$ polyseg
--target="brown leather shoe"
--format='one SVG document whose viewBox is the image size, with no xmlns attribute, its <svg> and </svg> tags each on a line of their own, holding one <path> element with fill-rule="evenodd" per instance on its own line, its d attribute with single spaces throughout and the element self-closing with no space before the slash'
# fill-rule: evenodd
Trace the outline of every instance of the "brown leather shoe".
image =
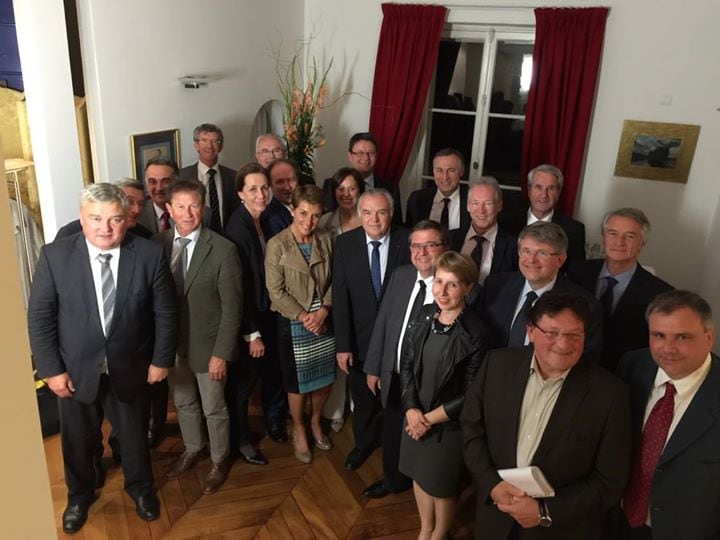
<svg viewBox="0 0 720 540">
<path fill-rule="evenodd" d="M 211 494 L 218 490 L 226 480 L 230 470 L 232 462 L 229 458 L 227 458 L 218 464 L 213 463 L 213 464 L 204 481 L 203 488 L 203 494 Z"/>
<path fill-rule="evenodd" d="M 166 472 L 166 478 L 170 479 L 179 477 L 191 470 L 201 457 L 200 453 L 191 453 L 184 451 L 181 455 Z"/>
</svg>

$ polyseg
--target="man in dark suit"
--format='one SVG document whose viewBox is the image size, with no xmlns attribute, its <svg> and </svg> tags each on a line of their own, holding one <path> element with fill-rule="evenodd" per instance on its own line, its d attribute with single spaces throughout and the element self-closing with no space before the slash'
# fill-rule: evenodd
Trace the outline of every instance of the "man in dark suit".
<svg viewBox="0 0 720 540">
<path fill-rule="evenodd" d="M 582 359 L 584 335 L 592 316 L 586 302 L 572 293 L 552 291 L 541 297 L 528 315 L 527 329 L 531 346 L 490 351 L 478 376 L 468 389 L 461 417 L 464 440 L 465 461 L 475 481 L 477 493 L 475 538 L 492 540 L 550 538 L 557 540 L 599 540 L 607 538 L 604 530 L 609 510 L 618 504 L 630 470 L 631 421 L 627 388 L 617 377 Z M 537 466 L 555 491 L 550 498 L 532 497 L 502 477 L 499 470 Z"/>
<path fill-rule="evenodd" d="M 408 234 L 406 230 L 391 228 L 393 205 L 391 194 L 384 190 L 367 189 L 359 198 L 358 205 L 362 226 L 339 236 L 336 241 L 333 256 L 333 324 L 335 333 L 337 362 L 340 369 L 349 375 L 350 392 L 354 403 L 353 420 L 354 448 L 348 455 L 345 466 L 353 471 L 362 465 L 376 445 L 378 400 L 368 387 L 363 369 L 373 327 L 383 293 L 393 271 L 399 266 L 409 262 Z"/>
<path fill-rule="evenodd" d="M 411 264 L 398 267 L 389 279 L 373 329 L 364 365 L 368 387 L 374 395 L 380 390 L 383 413 L 382 438 L 383 454 L 383 478 L 369 486 L 363 493 L 366 497 L 376 498 L 410 489 L 413 481 L 398 470 L 400 445 L 404 415 L 401 403 L 401 390 L 399 374 L 400 349 L 407 326 L 418 314 L 423 305 L 432 303 L 433 264 L 436 258 L 448 249 L 448 233 L 436 222 L 424 220 L 416 225 L 410 235 L 410 254 Z"/>
<path fill-rule="evenodd" d="M 451 249 L 471 256 L 479 269 L 479 283 L 483 284 L 488 275 L 514 271 L 518 270 L 518 261 L 517 238 L 507 233 L 498 227 L 497 218 L 503 207 L 502 191 L 496 179 L 492 177 L 481 177 L 478 181 L 472 184 L 468 189 L 467 212 L 471 219 L 471 224 L 465 229 L 458 229 L 453 232 L 451 239 Z"/>
<path fill-rule="evenodd" d="M 267 170 L 273 198 L 261 216 L 261 224 L 266 241 L 276 234 L 289 226 L 292 221 L 291 204 L 293 194 L 298 185 L 298 171 L 295 162 L 282 158 L 273 161 Z"/>
<path fill-rule="evenodd" d="M 384 180 L 375 174 L 375 167 L 377 160 L 377 142 L 373 134 L 368 132 L 360 132 L 354 134 L 350 139 L 348 147 L 347 159 L 350 166 L 360 172 L 365 182 L 365 188 L 385 189 L 392 195 L 394 203 L 393 214 L 393 224 L 399 226 L 403 225 L 401 202 L 399 189 L 396 183 Z M 328 212 L 337 209 L 337 202 L 331 184 L 331 179 L 327 178 L 322 186 L 325 197 L 325 211 Z"/>
<path fill-rule="evenodd" d="M 224 143 L 224 138 L 222 130 L 214 124 L 204 123 L 194 128 L 193 133 L 194 147 L 198 155 L 198 162 L 179 171 L 178 178 L 200 181 L 206 188 L 208 195 L 206 204 L 209 212 L 209 228 L 215 232 L 221 233 L 231 214 L 240 203 L 235 188 L 235 179 L 236 171 L 218 164 L 218 159 Z"/>
<path fill-rule="evenodd" d="M 38 374 L 58 397 L 65 479 L 68 490 L 68 503 L 62 517 L 63 531 L 70 534 L 78 531 L 86 521 L 88 508 L 93 503 L 97 477 L 101 475 L 95 455 L 104 414 L 108 417 L 120 443 L 126 491 L 136 503 L 137 514 L 144 520 L 155 520 L 159 515 L 159 502 L 153 491 L 153 480 L 147 434 L 148 394 L 149 386 L 165 379 L 174 360 L 177 331 L 177 307 L 172 279 L 161 248 L 151 242 L 133 235 L 125 235 L 128 200 L 119 188 L 108 183 L 89 185 L 81 194 L 80 218 L 83 233 L 59 240 L 43 247 L 34 278 L 28 313 L 30 343 Z"/>
<path fill-rule="evenodd" d="M 128 200 L 128 207 L 126 221 L 126 226 L 127 232 L 146 239 L 151 237 L 153 233 L 137 221 L 145 206 L 144 190 L 142 184 L 136 180 L 128 178 L 122 178 L 112 183 L 122 190 Z M 79 219 L 71 222 L 60 228 L 56 235 L 55 240 L 67 237 L 82 232 L 82 226 Z"/>
<path fill-rule="evenodd" d="M 176 162 L 164 157 L 153 157 L 146 162 L 144 173 L 144 184 L 149 199 L 141 211 L 138 221 L 154 234 L 172 228 L 174 225 L 170 219 L 166 206 L 165 190 L 170 183 L 177 178 L 179 170 Z"/>
<path fill-rule="evenodd" d="M 604 318 L 601 364 L 614 373 L 621 356 L 628 351 L 648 347 L 648 329 L 644 311 L 652 299 L 662 292 L 672 289 L 671 285 L 651 274 L 639 264 L 638 257 L 647 240 L 650 229 L 650 222 L 641 210 L 633 208 L 624 208 L 606 213 L 602 223 L 602 236 L 605 259 L 579 261 L 570 266 L 567 277 L 598 298 L 603 308 Z"/>
<path fill-rule="evenodd" d="M 567 291 L 584 298 L 590 306 L 593 315 L 592 322 L 588 326 L 585 342 L 585 352 L 596 361 L 601 349 L 602 341 L 602 308 L 595 297 L 558 273 L 566 259 L 567 237 L 560 227 L 552 223 L 538 222 L 525 228 L 521 231 L 518 243 L 519 263 L 519 271 L 489 276 L 485 282 L 480 300 L 476 308 L 492 330 L 496 347 L 521 346 L 528 343 L 526 328 L 527 313 L 532 305 L 544 294 L 551 290 Z"/>
<path fill-rule="evenodd" d="M 516 235 L 527 225 L 540 221 L 552 222 L 560 226 L 568 237 L 567 262 L 563 269 L 564 272 L 572 261 L 585 260 L 585 229 L 584 224 L 561 213 L 556 208 L 564 181 L 563 173 L 557 168 L 551 165 L 545 164 L 536 167 L 528 173 L 527 182 L 528 203 L 500 216 L 500 225 L 511 234 Z"/>
<path fill-rule="evenodd" d="M 623 511 L 626 521 L 622 539 L 664 540 L 720 538 L 720 520 L 717 513 L 720 508 L 720 474 L 718 450 L 720 444 L 720 359 L 711 352 L 715 336 L 711 309 L 707 302 L 695 293 L 675 290 L 661 293 L 648 305 L 649 348 L 627 353 L 620 361 L 617 374 L 630 385 L 632 414 L 635 439 L 635 456 L 629 483 L 623 498 Z"/>
<path fill-rule="evenodd" d="M 470 215 L 463 210 L 467 208 L 467 185 L 460 185 L 460 180 L 464 173 L 464 158 L 459 151 L 451 148 L 446 148 L 437 152 L 433 159 L 433 168 L 434 186 L 417 190 L 411 193 L 407 203 L 406 216 L 406 225 L 411 227 L 421 220 L 430 219 L 439 222 L 451 231 L 458 229 L 467 230 L 470 224 Z"/>
<path fill-rule="evenodd" d="M 176 478 L 186 473 L 198 462 L 207 443 L 212 465 L 203 483 L 203 494 L 214 493 L 226 480 L 231 464 L 229 442 L 229 418 L 224 392 L 228 362 L 235 361 L 242 317 L 242 280 L 241 265 L 236 246 L 232 242 L 201 225 L 205 204 L 205 187 L 196 180 L 177 180 L 167 187 L 168 208 L 176 228 L 161 233 L 157 238 L 164 246 L 176 284 L 180 307 L 180 328 L 175 369 L 169 379 L 185 449 L 165 475 L 169 478 Z"/>
</svg>

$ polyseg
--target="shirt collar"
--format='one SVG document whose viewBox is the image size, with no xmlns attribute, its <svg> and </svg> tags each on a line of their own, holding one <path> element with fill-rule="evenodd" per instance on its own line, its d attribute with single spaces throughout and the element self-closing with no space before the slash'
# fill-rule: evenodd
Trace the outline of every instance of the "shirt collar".
<svg viewBox="0 0 720 540">
<path fill-rule="evenodd" d="M 451 195 L 447 196 L 442 193 L 439 189 L 436 189 L 436 193 L 433 202 L 438 203 L 442 202 L 445 197 L 449 198 L 451 203 L 454 202 L 459 201 L 460 193 L 460 183 Z"/>
<path fill-rule="evenodd" d="M 198 228 L 182 238 L 188 238 L 191 242 L 196 242 L 198 239 L 202 228 L 202 224 Z M 176 227 L 174 230 L 174 235 L 173 242 L 178 238 L 182 237 L 178 232 Z"/>
<path fill-rule="evenodd" d="M 85 239 L 88 250 L 89 255 L 91 260 L 95 260 L 99 254 L 112 254 L 114 258 L 119 254 L 120 250 L 120 246 L 116 246 L 115 248 L 104 250 L 98 248 L 92 244 L 86 239 Z"/>
<path fill-rule="evenodd" d="M 382 238 L 376 241 L 380 241 L 383 246 L 388 244 L 389 240 L 390 232 L 389 230 L 388 233 Z M 369 245 L 371 241 L 375 241 L 377 240 L 373 239 L 366 234 L 368 233 L 365 233 L 366 239 L 366 245 Z"/>
<path fill-rule="evenodd" d="M 601 270 L 599 274 L 598 279 L 602 279 L 606 277 L 613 277 L 617 280 L 618 284 L 623 286 L 627 286 L 632 278 L 637 268 L 637 262 L 629 269 L 626 271 L 616 275 L 613 275 L 608 271 L 606 262 L 603 263 Z"/>
<path fill-rule="evenodd" d="M 217 172 L 219 168 L 217 162 L 213 167 L 209 167 L 201 161 L 198 161 L 198 169 L 199 173 L 203 176 L 205 176 L 210 169 L 214 169 Z"/>
<path fill-rule="evenodd" d="M 673 380 L 661 367 L 658 367 L 653 387 L 654 390 L 668 382 L 672 383 L 676 390 L 677 401 L 681 401 L 696 391 L 705 379 L 711 367 L 711 356 L 709 352 L 707 357 L 701 366 L 696 370 L 690 374 L 682 378 Z"/>
<path fill-rule="evenodd" d="M 530 368 L 530 374 L 533 375 L 534 374 L 542 384 L 549 383 L 554 383 L 560 381 L 564 381 L 568 374 L 572 368 L 569 369 L 561 373 L 560 376 L 554 378 L 548 379 L 543 378 L 538 368 L 536 355 L 533 354 L 531 363 Z"/>
<path fill-rule="evenodd" d="M 527 220 L 527 225 L 533 224 L 538 221 L 551 222 L 554 214 L 554 209 L 547 215 L 541 219 L 538 219 L 532 212 L 530 207 L 527 212 L 528 219 Z"/>
<path fill-rule="evenodd" d="M 481 235 L 484 237 L 489 244 L 494 244 L 498 231 L 498 226 L 496 222 L 488 231 Z M 472 238 L 478 234 L 471 225 L 468 229 L 465 239 L 466 241 Z"/>
<path fill-rule="evenodd" d="M 551 282 L 544 286 L 538 289 L 533 289 L 530 285 L 526 279 L 522 292 L 522 297 L 526 296 L 528 292 L 533 291 L 538 295 L 538 299 L 543 294 L 553 289 L 557 279 L 557 275 Z"/>
<path fill-rule="evenodd" d="M 417 282 L 421 280 L 425 282 L 426 287 L 431 287 L 434 280 L 434 276 L 432 274 L 426 278 L 422 277 L 419 272 L 417 272 L 416 277 L 415 283 L 417 284 Z"/>
</svg>

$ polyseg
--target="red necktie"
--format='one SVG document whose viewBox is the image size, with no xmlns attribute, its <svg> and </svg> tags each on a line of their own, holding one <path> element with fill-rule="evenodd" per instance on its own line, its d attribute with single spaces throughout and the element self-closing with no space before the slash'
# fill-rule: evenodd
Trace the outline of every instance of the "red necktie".
<svg viewBox="0 0 720 540">
<path fill-rule="evenodd" d="M 161 230 L 166 230 L 170 228 L 170 224 L 169 220 L 170 218 L 169 213 L 166 211 L 161 214 L 160 219 Z"/>
<path fill-rule="evenodd" d="M 672 383 L 668 382 L 665 386 L 665 394 L 654 406 L 645 424 L 639 449 L 635 457 L 629 483 L 623 499 L 623 509 L 628 522 L 631 527 L 638 527 L 646 522 L 650 497 L 651 486 L 657 463 L 664 447 L 673 417 L 674 409 L 674 397 L 676 390 Z"/>
</svg>

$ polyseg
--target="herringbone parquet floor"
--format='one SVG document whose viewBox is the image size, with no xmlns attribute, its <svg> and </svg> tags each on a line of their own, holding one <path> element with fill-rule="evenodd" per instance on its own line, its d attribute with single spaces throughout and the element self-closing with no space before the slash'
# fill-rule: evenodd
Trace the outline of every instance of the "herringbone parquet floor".
<svg viewBox="0 0 720 540">
<path fill-rule="evenodd" d="M 185 477 L 167 481 L 162 473 L 184 448 L 171 412 L 169 434 L 153 452 L 153 463 L 161 506 L 161 518 L 148 524 L 136 517 L 133 501 L 124 493 L 121 467 L 110 459 L 108 449 L 104 461 L 108 469 L 106 484 L 98 493 L 99 499 L 91 506 L 87 523 L 73 538 L 85 540 L 98 539 L 151 539 L 306 539 L 415 538 L 419 529 L 419 521 L 412 491 L 369 501 L 362 496 L 363 488 L 380 477 L 382 470 L 380 450 L 376 451 L 360 469 L 354 472 L 343 469 L 345 457 L 352 448 L 352 434 L 348 420 L 341 432 L 331 435 L 335 447 L 328 453 L 315 449 L 313 463 L 305 465 L 296 460 L 290 443 L 277 444 L 265 437 L 258 444 L 271 463 L 266 466 L 254 466 L 236 461 L 227 481 L 216 494 L 201 495 L 201 482 L 210 466 L 207 458 Z M 60 527 L 61 515 L 66 503 L 59 435 L 45 439 L 45 448 L 59 537 L 64 537 Z M 460 509 L 452 538 L 470 538 L 474 495 L 468 488 L 460 498 Z M 262 418 L 251 416 L 251 425 L 257 433 L 262 432 Z"/>
</svg>

